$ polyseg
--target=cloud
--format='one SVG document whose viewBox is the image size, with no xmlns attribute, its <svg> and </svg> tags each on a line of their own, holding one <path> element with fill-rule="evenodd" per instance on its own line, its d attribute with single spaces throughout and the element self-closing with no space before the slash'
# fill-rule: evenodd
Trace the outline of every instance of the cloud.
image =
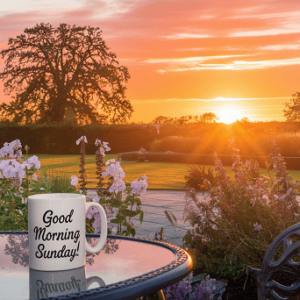
<svg viewBox="0 0 300 300">
<path fill-rule="evenodd" d="M 286 50 L 299 50 L 300 48 L 300 44 L 280 44 L 276 45 L 271 45 L 258 47 L 258 49 L 263 50 L 279 51 Z"/>
<path fill-rule="evenodd" d="M 25 13 L 29 13 L 33 11 L 59 11 L 68 9 L 68 10 L 72 9 L 79 8 L 84 4 L 84 0 L 63 0 L 65 1 L 57 0 L 46 1 L 26 0 L 14 0 L 12 1 L 2 1 L 1 5 L 1 9 L 0 16 L 12 14 Z"/>
<path fill-rule="evenodd" d="M 289 28 L 274 28 L 262 30 L 242 31 L 235 32 L 231 34 L 227 35 L 230 37 L 248 37 L 263 36 L 276 35 L 285 34 L 289 34 L 300 33 L 300 29 L 299 26 L 295 26 L 297 27 Z"/>
<path fill-rule="evenodd" d="M 185 33 L 176 33 L 178 34 L 171 35 L 166 37 L 166 38 L 171 39 L 197 39 L 210 38 L 214 36 L 210 35 L 201 34 Z"/>
<path fill-rule="evenodd" d="M 195 57 L 175 58 L 169 58 L 155 59 L 151 59 L 145 60 L 145 62 L 150 63 L 163 63 L 176 64 L 193 65 L 197 64 L 200 62 L 214 60 L 224 59 L 238 57 L 242 57 L 247 56 L 249 55 L 219 55 L 217 56 L 205 56 Z"/>
<path fill-rule="evenodd" d="M 48 15 L 54 12 L 60 14 L 67 12 L 77 14 L 81 11 L 86 12 L 91 10 L 96 18 L 106 19 L 118 14 L 123 14 L 129 12 L 135 4 L 136 0 L 127 0 L 123 1 L 115 0 L 63 0 L 65 1 L 57 0 L 46 1 L 40 0 L 15 0 L 2 3 L 1 8 L 0 16 L 30 13 L 34 11 L 38 11 Z"/>
<path fill-rule="evenodd" d="M 239 27 L 233 28 L 233 32 L 228 33 L 228 37 L 254 37 L 263 36 L 286 35 L 295 34 L 300 33 L 300 29 L 298 23 L 300 16 L 300 2 L 287 1 L 285 2 L 274 0 L 271 6 L 269 2 L 262 1 L 262 5 L 258 5 L 252 10 L 238 10 L 235 14 L 229 15 L 228 19 L 237 20 L 248 25 L 243 28 Z"/>
<path fill-rule="evenodd" d="M 288 96 L 290 97 L 271 97 L 251 98 L 244 98 L 240 97 L 238 98 L 218 97 L 211 99 L 191 98 L 171 98 L 163 99 L 165 98 L 153 99 L 132 99 L 131 102 L 136 103 L 153 103 L 172 102 L 183 102 L 187 101 L 204 102 L 210 103 L 211 102 L 221 102 L 242 101 L 258 101 L 256 100 L 270 101 L 272 102 L 277 100 L 281 101 L 286 100 L 286 101 L 290 99 L 292 97 Z M 267 107 L 270 105 L 265 105 L 253 106 L 253 105 L 250 107 Z"/>
<path fill-rule="evenodd" d="M 182 60 L 177 63 L 178 66 L 172 66 L 168 68 L 163 69 L 159 69 L 158 72 L 162 73 L 169 72 L 183 72 L 190 71 L 213 70 L 233 70 L 237 71 L 246 70 L 254 70 L 286 66 L 296 65 L 300 65 L 300 57 L 295 58 L 262 60 L 255 61 L 253 60 L 250 61 L 240 60 L 224 63 L 202 63 L 203 60 L 195 61 L 194 59 L 192 62 L 192 67 L 190 62 L 187 58 L 186 61 Z M 188 66 L 186 67 L 181 67 L 182 63 Z"/>
</svg>

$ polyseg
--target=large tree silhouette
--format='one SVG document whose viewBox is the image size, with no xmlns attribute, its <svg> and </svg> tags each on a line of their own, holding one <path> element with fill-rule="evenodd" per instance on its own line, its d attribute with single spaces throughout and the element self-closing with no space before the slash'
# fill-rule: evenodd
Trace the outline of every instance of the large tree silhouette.
<svg viewBox="0 0 300 300">
<path fill-rule="evenodd" d="M 30 123 L 59 122 L 64 121 L 66 110 L 71 111 L 81 123 L 92 123 L 108 121 L 115 123 L 124 121 L 131 116 L 133 110 L 129 101 L 125 97 L 125 84 L 130 77 L 127 68 L 119 65 L 115 54 L 110 52 L 101 36 L 102 32 L 99 28 L 90 27 L 79 27 L 62 24 L 56 28 L 49 24 L 41 23 L 30 29 L 26 28 L 23 34 L 9 39 L 8 48 L 0 52 L 5 60 L 5 67 L 0 77 L 3 81 L 6 94 L 11 95 L 13 99 L 9 104 L 1 104 L 0 109 L 2 119 L 6 118 L 18 123 Z"/>
</svg>

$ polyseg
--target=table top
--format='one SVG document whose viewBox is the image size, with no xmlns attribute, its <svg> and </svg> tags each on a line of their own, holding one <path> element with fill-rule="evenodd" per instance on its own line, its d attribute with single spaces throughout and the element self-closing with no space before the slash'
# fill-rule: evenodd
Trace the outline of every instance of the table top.
<svg viewBox="0 0 300 300">
<path fill-rule="evenodd" d="M 192 266 L 191 258 L 184 250 L 174 245 L 156 241 L 108 235 L 107 242 L 100 252 L 93 254 L 86 253 L 86 267 L 65 271 L 47 272 L 37 271 L 29 269 L 29 245 L 27 232 L 0 232 L 0 298 L 17 300 L 46 298 L 65 299 L 85 299 L 89 300 L 96 299 L 134 299 L 166 287 L 180 280 L 190 273 Z M 87 234 L 88 242 L 95 245 L 100 235 Z"/>
</svg>

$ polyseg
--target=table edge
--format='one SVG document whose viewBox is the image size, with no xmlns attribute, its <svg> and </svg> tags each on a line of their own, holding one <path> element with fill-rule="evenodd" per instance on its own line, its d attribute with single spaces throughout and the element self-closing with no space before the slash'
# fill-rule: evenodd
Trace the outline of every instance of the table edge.
<svg viewBox="0 0 300 300">
<path fill-rule="evenodd" d="M 154 244 L 166 248 L 171 251 L 176 255 L 176 260 L 163 267 L 139 276 L 133 277 L 130 279 L 94 289 L 71 294 L 48 298 L 50 300 L 78 300 L 83 298 L 87 300 L 106 299 L 114 300 L 127 299 L 135 299 L 143 295 L 146 295 L 166 287 L 186 277 L 192 271 L 192 262 L 191 258 L 187 252 L 181 248 L 175 245 L 166 242 L 142 238 L 108 235 L 109 238 L 137 241 L 145 243 Z M 0 231 L 0 236 L 5 235 L 28 235 L 28 231 Z M 99 234 L 91 234 L 87 233 L 86 238 L 99 238 Z M 131 292 L 134 285 L 134 293 Z"/>
</svg>

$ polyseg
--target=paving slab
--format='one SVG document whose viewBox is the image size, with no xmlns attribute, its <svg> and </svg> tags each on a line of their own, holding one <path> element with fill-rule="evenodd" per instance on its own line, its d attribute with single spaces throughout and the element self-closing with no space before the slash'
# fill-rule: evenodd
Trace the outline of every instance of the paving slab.
<svg viewBox="0 0 300 300">
<path fill-rule="evenodd" d="M 141 207 L 144 212 L 144 219 L 141 225 L 137 218 L 132 220 L 134 221 L 136 232 L 136 237 L 151 239 L 154 239 L 155 233 L 164 228 L 163 235 L 164 240 L 175 245 L 182 247 L 182 239 L 188 229 L 193 228 L 188 223 L 184 223 L 183 216 L 185 201 L 184 197 L 185 195 L 184 191 L 162 190 L 149 190 L 140 197 L 142 203 Z M 177 224 L 184 228 L 174 228 L 167 219 L 165 215 L 165 210 L 170 211 L 174 214 L 177 219 Z M 96 190 L 90 189 L 88 192 L 88 197 L 92 198 L 96 196 Z"/>
</svg>

